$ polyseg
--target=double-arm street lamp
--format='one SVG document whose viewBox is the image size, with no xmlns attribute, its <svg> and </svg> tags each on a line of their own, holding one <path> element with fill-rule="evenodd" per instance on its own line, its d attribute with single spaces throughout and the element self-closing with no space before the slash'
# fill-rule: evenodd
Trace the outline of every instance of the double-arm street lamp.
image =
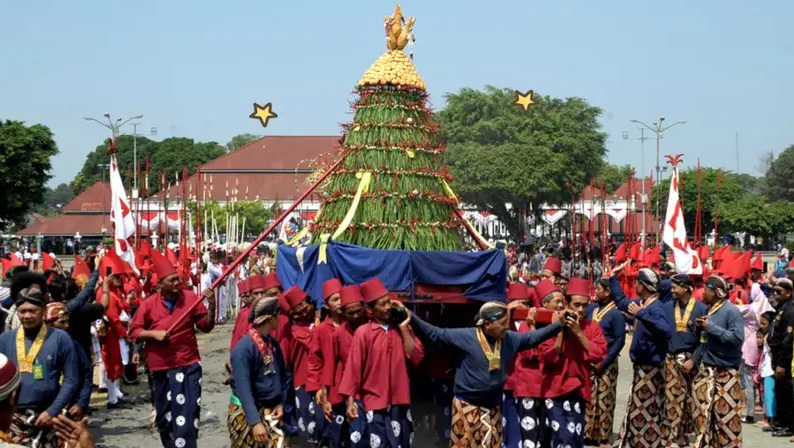
<svg viewBox="0 0 794 448">
<path fill-rule="evenodd" d="M 661 115 L 658 121 L 653 122 L 653 127 L 641 121 L 632 118 L 630 121 L 633 123 L 638 124 L 656 134 L 656 167 L 655 165 L 656 176 L 655 185 L 661 185 L 661 175 L 662 169 L 660 165 L 660 141 L 664 136 L 664 132 L 677 125 L 687 123 L 687 121 L 678 121 L 666 126 L 664 125 L 665 117 Z M 656 195 L 656 215 L 658 220 L 660 209 L 660 204 L 659 195 Z"/>
</svg>

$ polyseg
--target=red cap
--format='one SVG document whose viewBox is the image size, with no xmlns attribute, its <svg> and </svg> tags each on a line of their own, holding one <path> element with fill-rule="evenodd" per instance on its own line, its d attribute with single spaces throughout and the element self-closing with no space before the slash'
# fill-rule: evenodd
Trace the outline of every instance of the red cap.
<svg viewBox="0 0 794 448">
<path fill-rule="evenodd" d="M 363 303 L 363 298 L 361 294 L 360 287 L 354 284 L 345 286 L 341 289 L 340 296 L 340 305 L 344 307 L 349 304 L 359 302 Z"/>
<path fill-rule="evenodd" d="M 517 300 L 524 301 L 528 300 L 529 298 L 527 287 L 524 283 L 516 282 L 512 282 L 508 284 L 507 291 L 507 301 L 509 302 Z"/>
<path fill-rule="evenodd" d="M 542 279 L 534 288 L 537 295 L 539 301 L 541 301 L 548 295 L 554 292 L 558 292 L 559 288 L 551 281 L 548 279 Z"/>
<path fill-rule="evenodd" d="M 703 262 L 708 261 L 710 249 L 709 251 L 709 246 L 705 245 L 701 246 L 698 250 L 698 255 L 701 261 Z"/>
<path fill-rule="evenodd" d="M 552 257 L 547 260 L 543 268 L 549 270 L 558 275 L 562 272 L 562 265 L 561 261 L 557 258 Z"/>
<path fill-rule="evenodd" d="M 115 252 L 112 248 L 111 250 L 106 251 L 105 255 L 102 260 L 101 266 L 100 267 L 101 271 L 99 272 L 104 276 L 108 268 L 110 268 L 112 273 L 116 275 L 120 275 L 127 272 L 126 264 Z"/>
<path fill-rule="evenodd" d="M 244 294 L 250 291 L 250 283 L 251 277 L 248 278 L 243 280 L 237 283 L 237 290 L 240 295 Z"/>
<path fill-rule="evenodd" d="M 385 296 L 389 293 L 379 278 L 376 277 L 372 279 L 365 282 L 360 285 L 360 291 L 365 303 L 370 303 L 375 301 Z"/>
<path fill-rule="evenodd" d="M 763 270 L 763 266 L 762 253 L 758 252 L 752 264 L 752 270 L 762 271 Z"/>
<path fill-rule="evenodd" d="M 296 307 L 306 300 L 309 296 L 300 287 L 296 286 L 292 286 L 284 295 L 286 301 L 288 305 L 290 310 L 294 309 Z"/>
<path fill-rule="evenodd" d="M 153 262 L 154 271 L 159 281 L 163 280 L 165 278 L 170 275 L 178 273 L 173 264 L 166 259 L 159 251 L 153 250 L 151 253 L 151 258 Z"/>
<path fill-rule="evenodd" d="M 331 278 L 323 283 L 323 299 L 328 299 L 332 295 L 341 292 L 342 288 L 342 284 L 339 280 L 335 278 Z"/>
<path fill-rule="evenodd" d="M 588 279 L 580 278 L 572 278 L 569 282 L 566 292 L 568 296 L 579 296 L 590 297 L 590 282 Z"/>
<path fill-rule="evenodd" d="M 618 246 L 615 252 L 615 261 L 618 262 L 622 262 L 626 260 L 627 258 L 627 254 L 626 243 L 624 242 Z"/>
<path fill-rule="evenodd" d="M 539 299 L 537 295 L 537 293 L 534 287 L 529 287 L 528 290 L 528 300 L 533 307 L 540 307 Z"/>
<path fill-rule="evenodd" d="M 282 286 L 275 272 L 272 272 L 263 278 L 263 283 L 262 287 L 266 290 L 273 288 L 281 288 Z"/>
<path fill-rule="evenodd" d="M 279 307 L 282 313 L 288 313 L 290 309 L 289 303 L 287 301 L 284 295 L 285 294 L 279 294 L 277 298 L 278 299 Z"/>
<path fill-rule="evenodd" d="M 256 289 L 261 289 L 266 290 L 265 281 L 265 277 L 260 275 L 254 275 L 247 279 L 248 283 L 247 285 L 248 291 L 252 291 Z"/>
</svg>

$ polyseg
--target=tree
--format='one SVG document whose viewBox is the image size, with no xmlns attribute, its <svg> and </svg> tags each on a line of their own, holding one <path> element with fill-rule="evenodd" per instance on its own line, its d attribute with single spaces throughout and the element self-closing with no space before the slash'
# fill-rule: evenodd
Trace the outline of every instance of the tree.
<svg viewBox="0 0 794 448">
<path fill-rule="evenodd" d="M 54 215 L 73 198 L 72 190 L 69 184 L 61 183 L 55 188 L 47 188 L 44 195 L 44 200 L 36 209 L 37 212 L 47 215 Z"/>
<path fill-rule="evenodd" d="M 602 111 L 580 98 L 562 99 L 536 95 L 536 103 L 527 113 L 514 103 L 515 95 L 512 90 L 487 86 L 484 91 L 467 88 L 446 96 L 447 106 L 437 115 L 441 124 L 440 135 L 447 145 L 445 154 L 455 179 L 454 188 L 463 201 L 495 214 L 509 228 L 511 235 L 520 235 L 519 212 L 538 212 L 542 204 L 568 204 L 595 177 L 601 172 L 604 164 L 606 134 L 602 131 L 598 120 Z M 505 206 L 512 203 L 511 211 Z"/>
<path fill-rule="evenodd" d="M 635 172 L 634 168 L 630 165 L 624 165 L 620 166 L 609 163 L 604 163 L 598 177 L 603 179 L 607 193 L 614 193 L 622 185 L 627 182 L 630 174 L 634 174 Z"/>
<path fill-rule="evenodd" d="M 324 234 L 334 234 L 348 215 L 352 216 L 352 222 L 334 239 L 376 249 L 396 249 L 453 251 L 462 249 L 461 223 L 450 206 L 454 201 L 443 188 L 449 175 L 441 160 L 437 141 L 437 125 L 429 108 L 425 86 L 412 62 L 394 37 L 394 45 L 375 62 L 359 81 L 352 122 L 346 125 L 341 151 L 346 157 L 342 166 L 331 173 L 324 189 L 326 195 L 312 229 L 314 242 L 318 243 Z M 399 20 L 393 25 L 400 28 Z M 359 194 L 360 200 L 353 200 Z"/>
<path fill-rule="evenodd" d="M 701 178 L 702 224 L 703 234 L 708 234 L 713 228 L 715 210 L 720 210 L 720 222 L 724 216 L 723 207 L 740 199 L 746 194 L 734 173 L 723 172 L 719 192 L 717 188 L 717 178 L 719 170 L 712 168 L 702 168 Z M 681 181 L 679 187 L 679 196 L 684 214 L 685 223 L 691 234 L 695 226 L 698 198 L 697 175 L 697 168 L 690 168 L 684 171 L 679 171 Z M 652 189 L 651 203 L 655 203 L 655 198 L 660 194 L 660 212 L 662 220 L 666 215 L 666 207 L 670 186 L 669 178 Z"/>
<path fill-rule="evenodd" d="M 45 185 L 50 178 L 51 158 L 59 152 L 50 129 L 44 125 L 38 124 L 27 127 L 23 121 L 0 121 L 0 229 L 4 229 L 10 224 L 23 224 L 26 214 L 43 201 L 46 189 Z"/>
<path fill-rule="evenodd" d="M 138 183 L 140 189 L 143 184 L 146 156 L 150 157 L 149 193 L 159 191 L 160 187 L 157 178 L 157 173 L 163 171 L 166 175 L 167 182 L 173 183 L 178 175 L 181 179 L 183 167 L 188 167 L 189 173 L 194 173 L 197 167 L 226 153 L 224 147 L 215 142 L 196 142 L 192 139 L 179 137 L 168 138 L 158 142 L 138 135 L 137 140 L 137 160 L 141 170 Z M 110 140 L 106 140 L 93 151 L 87 155 L 83 167 L 73 180 L 71 186 L 74 194 L 79 194 L 97 181 L 108 180 L 105 166 L 109 160 L 107 151 Z M 134 168 L 134 147 L 133 136 L 121 135 L 116 141 L 117 157 L 123 179 L 128 185 L 132 185 L 132 176 Z"/>
<path fill-rule="evenodd" d="M 249 144 L 261 138 L 263 136 L 246 133 L 234 136 L 226 145 L 226 150 L 229 152 L 233 151 Z"/>
<path fill-rule="evenodd" d="M 729 203 L 721 208 L 720 217 L 720 225 L 721 233 L 747 232 L 751 235 L 762 236 L 766 237 L 773 234 L 776 226 L 769 207 L 764 201 L 762 197 L 754 195 L 747 195 L 737 200 Z"/>
<path fill-rule="evenodd" d="M 765 175 L 764 192 L 767 200 L 772 201 L 783 200 L 794 201 L 794 145 L 791 145 L 783 151 L 769 164 L 769 168 Z"/>
</svg>

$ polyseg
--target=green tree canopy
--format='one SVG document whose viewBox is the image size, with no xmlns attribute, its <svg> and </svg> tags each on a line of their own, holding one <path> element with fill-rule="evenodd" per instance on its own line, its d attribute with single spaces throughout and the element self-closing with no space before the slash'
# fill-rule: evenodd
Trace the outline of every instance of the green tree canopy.
<svg viewBox="0 0 794 448">
<path fill-rule="evenodd" d="M 47 181 L 51 178 L 51 158 L 59 152 L 51 131 L 48 127 L 38 124 L 27 127 L 23 121 L 0 121 L 0 230 L 11 224 L 20 224 L 24 222 L 26 214 L 36 206 L 44 201 Z"/>
<path fill-rule="evenodd" d="M 36 209 L 37 212 L 47 215 L 52 215 L 56 213 L 73 198 L 72 188 L 68 185 L 70 184 L 62 183 L 54 188 L 47 188 L 44 195 L 44 200 Z"/>
<path fill-rule="evenodd" d="M 440 123 L 440 137 L 447 145 L 445 153 L 451 171 L 455 178 L 453 188 L 464 202 L 475 205 L 496 215 L 507 225 L 513 235 L 520 235 L 517 210 L 535 211 L 544 203 L 557 204 L 568 203 L 595 177 L 600 173 L 604 164 L 606 134 L 602 132 L 599 120 L 602 111 L 580 98 L 562 99 L 536 95 L 536 103 L 527 113 L 514 103 L 515 93 L 511 90 L 488 86 L 482 91 L 466 88 L 446 96 L 447 106 L 436 115 Z M 514 208 L 508 212 L 505 203 L 511 203 Z"/>
<path fill-rule="evenodd" d="M 226 150 L 229 152 L 233 151 L 249 144 L 261 138 L 263 136 L 247 133 L 234 136 L 226 145 Z"/>
<path fill-rule="evenodd" d="M 768 201 L 776 201 L 781 200 L 794 201 L 794 145 L 791 145 L 783 151 L 769 164 L 769 168 L 765 175 L 764 186 L 764 192 Z"/>
<path fill-rule="evenodd" d="M 794 203 L 787 201 L 777 201 L 773 203 L 765 203 L 763 196 L 750 194 L 728 204 L 721 211 L 721 223 L 720 227 L 729 232 L 747 232 L 752 235 L 767 237 L 789 232 L 794 228 Z"/>
<path fill-rule="evenodd" d="M 214 159 L 225 153 L 224 147 L 215 142 L 197 142 L 190 138 L 178 137 L 167 138 L 161 141 L 154 141 L 142 136 L 137 136 L 137 160 L 141 167 L 142 176 L 139 180 L 139 189 L 143 182 L 142 179 L 147 155 L 150 156 L 150 169 L 149 192 L 159 191 L 159 187 L 156 175 L 161 171 L 165 173 L 170 182 L 176 179 L 177 174 L 181 177 L 183 167 L 187 167 L 190 174 L 194 173 L 197 167 Z M 97 181 L 103 179 L 104 168 L 99 166 L 108 163 L 109 157 L 107 152 L 109 140 L 107 140 L 93 151 L 87 155 L 84 165 L 73 181 L 71 186 L 75 194 L 79 194 Z M 123 179 L 131 185 L 134 166 L 134 145 L 133 136 L 122 135 L 117 138 L 117 157 Z"/>
<path fill-rule="evenodd" d="M 598 175 L 604 182 L 607 193 L 613 193 L 622 185 L 628 181 L 628 176 L 636 172 L 631 165 L 623 165 L 621 166 L 609 163 L 604 163 L 600 172 Z"/>
<path fill-rule="evenodd" d="M 717 183 L 718 170 L 713 168 L 702 168 L 701 175 L 702 227 L 704 235 L 713 230 L 714 214 L 715 210 L 720 210 L 720 221 L 723 221 L 723 209 L 726 205 L 739 200 L 746 194 L 742 186 L 733 172 L 723 172 L 719 192 L 716 187 Z M 698 203 L 697 168 L 691 168 L 679 172 L 681 180 L 679 187 L 679 195 L 684 213 L 685 223 L 690 232 L 694 229 Z M 660 213 L 664 219 L 670 186 L 669 178 L 653 188 L 651 200 L 654 205 L 656 196 L 660 194 Z"/>
</svg>

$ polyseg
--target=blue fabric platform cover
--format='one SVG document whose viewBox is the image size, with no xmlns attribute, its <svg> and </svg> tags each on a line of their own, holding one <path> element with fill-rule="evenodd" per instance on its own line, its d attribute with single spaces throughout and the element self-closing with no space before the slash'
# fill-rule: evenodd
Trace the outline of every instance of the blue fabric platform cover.
<svg viewBox="0 0 794 448">
<path fill-rule="evenodd" d="M 322 300 L 322 283 L 331 278 L 337 277 L 345 284 L 358 284 L 378 276 L 390 291 L 412 293 L 414 284 L 461 286 L 465 288 L 462 295 L 467 298 L 482 301 L 505 300 L 507 273 L 505 252 L 497 249 L 477 252 L 449 252 L 370 249 L 345 243 L 329 242 L 326 247 L 327 263 L 318 264 L 320 245 L 313 245 L 297 248 L 284 245 L 278 246 L 277 263 L 277 274 L 285 290 L 294 285 L 301 287 L 319 304 Z"/>
</svg>

